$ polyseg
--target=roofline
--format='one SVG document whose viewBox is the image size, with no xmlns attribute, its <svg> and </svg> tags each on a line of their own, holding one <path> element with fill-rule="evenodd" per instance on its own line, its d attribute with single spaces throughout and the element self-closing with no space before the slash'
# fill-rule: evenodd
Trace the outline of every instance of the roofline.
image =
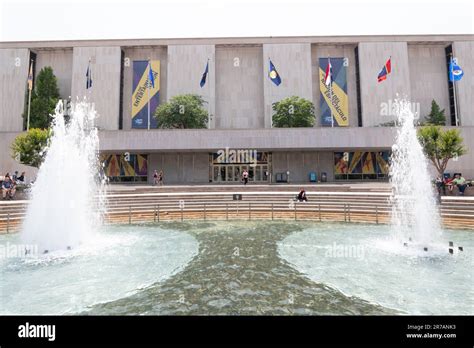
<svg viewBox="0 0 474 348">
<path fill-rule="evenodd" d="M 221 37 L 199 38 L 149 38 L 127 39 L 104 39 L 82 40 L 56 40 L 34 41 L 6 41 L 0 42 L 0 48 L 60 48 L 106 46 L 120 46 L 124 47 L 145 46 L 191 45 L 234 45 L 232 44 L 244 45 L 290 43 L 331 44 L 356 44 L 360 42 L 396 42 L 419 43 L 447 43 L 455 41 L 474 41 L 474 34 L 443 34 L 423 35 L 411 34 L 409 35 L 362 35 L 344 36 L 340 35 L 334 36 L 291 36 L 247 37 Z"/>
</svg>

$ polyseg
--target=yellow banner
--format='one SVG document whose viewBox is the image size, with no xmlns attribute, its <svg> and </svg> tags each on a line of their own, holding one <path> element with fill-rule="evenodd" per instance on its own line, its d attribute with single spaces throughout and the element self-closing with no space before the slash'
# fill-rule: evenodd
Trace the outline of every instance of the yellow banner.
<svg viewBox="0 0 474 348">
<path fill-rule="evenodd" d="M 148 87 L 149 67 L 147 66 L 144 70 L 142 74 L 141 78 L 132 95 L 132 119 L 147 105 L 149 99 L 151 100 L 155 94 L 160 91 L 160 60 L 150 60 L 154 78 L 154 89 L 152 86 L 148 92 Z"/>
<path fill-rule="evenodd" d="M 349 126 L 349 120 L 348 95 L 340 87 L 337 83 L 333 82 L 332 85 L 332 104 L 330 98 L 330 92 L 329 87 L 325 83 L 325 72 L 321 67 L 319 70 L 320 90 L 322 95 L 323 95 L 327 105 L 329 106 L 331 110 L 335 120 L 338 126 Z"/>
</svg>

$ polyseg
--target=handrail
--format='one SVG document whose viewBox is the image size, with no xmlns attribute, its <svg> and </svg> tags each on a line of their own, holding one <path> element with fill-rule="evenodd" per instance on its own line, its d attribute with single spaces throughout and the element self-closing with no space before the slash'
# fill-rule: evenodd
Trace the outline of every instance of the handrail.
<svg viewBox="0 0 474 348">
<path fill-rule="evenodd" d="M 283 219 L 325 221 L 330 220 L 352 222 L 372 222 L 377 224 L 389 222 L 393 209 L 388 201 L 375 197 L 370 201 L 353 200 L 353 196 L 346 200 L 320 196 L 307 202 L 300 203 L 287 199 L 294 197 L 294 193 L 285 198 L 281 196 L 266 200 L 249 200 L 235 201 L 228 199 L 213 199 L 214 192 L 207 197 L 200 195 L 197 199 L 183 200 L 176 200 L 183 195 L 157 199 L 149 199 L 131 202 L 108 200 L 104 217 L 106 222 L 122 221 L 127 223 L 152 221 L 157 222 L 169 219 L 184 221 L 188 219 L 240 219 L 251 220 L 264 218 L 269 219 Z M 446 200 L 438 208 L 441 220 L 448 219 L 445 223 L 451 223 L 457 226 L 474 228 L 474 199 L 470 205 L 466 202 L 456 209 L 452 204 L 453 200 Z M 27 212 L 27 201 L 10 201 L 0 205 L 0 233 L 5 232 L 9 233 L 19 226 Z M 138 198 L 143 195 L 133 195 Z M 224 193 L 229 196 L 228 192 Z"/>
</svg>

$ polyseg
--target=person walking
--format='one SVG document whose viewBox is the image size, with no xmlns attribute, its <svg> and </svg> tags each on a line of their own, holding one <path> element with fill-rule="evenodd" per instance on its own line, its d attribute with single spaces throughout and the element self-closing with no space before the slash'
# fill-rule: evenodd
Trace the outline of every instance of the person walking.
<svg viewBox="0 0 474 348">
<path fill-rule="evenodd" d="M 163 182 L 164 175 L 162 170 L 161 169 L 158 175 L 158 178 L 159 186 L 163 186 L 164 183 Z"/>
<path fill-rule="evenodd" d="M 245 168 L 242 174 L 242 179 L 245 186 L 248 182 L 248 177 L 249 175 L 247 170 Z"/>
<path fill-rule="evenodd" d="M 157 170 L 154 170 L 153 179 L 153 184 L 154 186 L 158 184 L 158 174 Z"/>
</svg>

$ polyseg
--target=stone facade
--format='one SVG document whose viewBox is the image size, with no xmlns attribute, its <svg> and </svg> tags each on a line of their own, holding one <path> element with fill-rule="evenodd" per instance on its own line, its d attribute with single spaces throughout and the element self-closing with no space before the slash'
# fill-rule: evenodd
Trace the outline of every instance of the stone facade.
<svg viewBox="0 0 474 348">
<path fill-rule="evenodd" d="M 51 66 L 57 76 L 61 97 L 73 99 L 87 97 L 94 103 L 100 116 L 98 120 L 102 151 L 110 153 L 132 152 L 149 155 L 149 170 L 164 168 L 169 182 L 209 182 L 209 154 L 226 147 L 267 151 L 273 154 L 273 172 L 290 171 L 294 181 L 306 181 L 309 171 L 326 172 L 329 180 L 333 180 L 333 151 L 377 151 L 390 149 L 395 133 L 391 127 L 374 127 L 394 119 L 382 113 L 382 105 L 405 95 L 418 105 L 421 118 L 428 115 L 433 98 L 446 112 L 447 126 L 451 126 L 450 101 L 447 77 L 446 47 L 451 47 L 465 73 L 463 80 L 457 83 L 458 111 L 462 133 L 469 148 L 473 139 L 474 79 L 474 37 L 470 35 L 426 35 L 422 36 L 379 36 L 175 39 L 112 40 L 0 43 L 0 146 L 8 149 L 14 136 L 23 130 L 22 114 L 25 108 L 30 51 L 36 54 L 36 75 L 44 66 Z M 131 130 L 132 65 L 133 60 L 160 59 L 160 102 L 165 102 L 175 95 L 190 93 L 202 95 L 211 114 L 210 130 Z M 349 127 L 334 129 L 320 127 L 319 57 L 347 57 L 347 86 L 349 114 Z M 272 129 L 272 103 L 293 95 L 311 100 L 315 104 L 316 121 L 313 129 Z M 460 171 L 474 178 L 474 155 L 470 153 L 450 165 L 453 171 Z M 277 87 L 268 79 L 269 59 L 274 63 L 284 83 Z M 0 172 L 21 168 L 9 157 L 8 150 L 0 159 Z M 388 57 L 392 57 L 392 72 L 385 81 L 378 83 L 377 76 Z M 85 91 L 86 70 L 90 59 L 93 73 L 93 88 Z M 209 60 L 209 73 L 206 85 L 202 89 L 198 84 Z"/>
</svg>

